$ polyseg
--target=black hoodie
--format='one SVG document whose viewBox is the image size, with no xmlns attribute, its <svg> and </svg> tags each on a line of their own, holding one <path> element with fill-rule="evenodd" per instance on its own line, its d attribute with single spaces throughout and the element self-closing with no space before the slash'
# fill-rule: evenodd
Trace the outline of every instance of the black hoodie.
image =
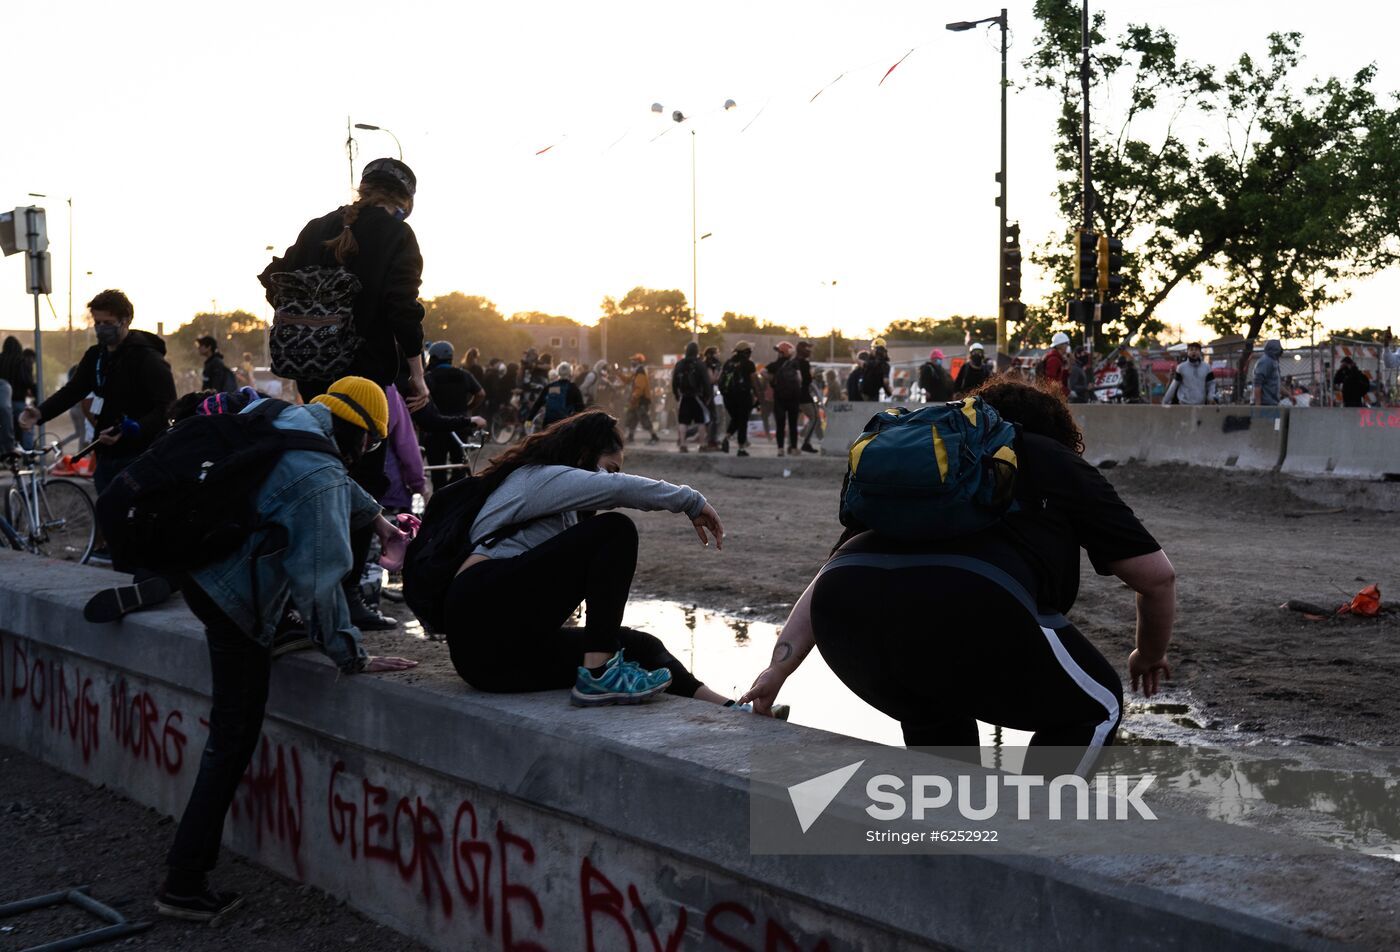
<svg viewBox="0 0 1400 952">
<path fill-rule="evenodd" d="M 99 452 L 113 456 L 133 456 L 145 450 L 168 426 L 168 412 L 176 397 L 172 372 L 164 357 L 167 348 L 160 336 L 132 329 L 113 352 L 99 342 L 86 351 L 68 382 L 39 406 L 42 420 L 47 421 L 68 410 L 91 393 L 102 398 L 102 406 L 96 417 L 96 429 L 100 432 L 120 423 L 125 416 L 140 424 L 140 433 L 125 436 L 111 447 L 100 447 Z"/>
<path fill-rule="evenodd" d="M 422 353 L 424 309 L 418 298 L 423 262 L 412 228 L 377 205 L 361 208 L 352 229 L 360 250 L 343 264 L 345 269 L 359 278 L 363 288 L 353 301 L 355 325 L 363 341 L 345 374 L 363 376 L 387 387 L 404 371 L 407 359 Z M 307 223 L 293 246 L 282 257 L 274 259 L 259 277 L 268 292 L 268 302 L 277 305 L 270 275 L 310 267 L 335 267 L 335 255 L 323 244 L 343 232 L 343 208 Z"/>
</svg>

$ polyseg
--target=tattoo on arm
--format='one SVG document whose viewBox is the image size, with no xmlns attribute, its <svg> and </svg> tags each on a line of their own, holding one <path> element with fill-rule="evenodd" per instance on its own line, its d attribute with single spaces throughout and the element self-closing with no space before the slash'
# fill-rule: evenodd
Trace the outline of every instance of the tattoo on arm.
<svg viewBox="0 0 1400 952">
<path fill-rule="evenodd" d="M 774 649 L 773 658 L 774 662 L 781 663 L 787 661 L 791 656 L 793 652 L 793 646 L 789 643 L 781 640 Z"/>
</svg>

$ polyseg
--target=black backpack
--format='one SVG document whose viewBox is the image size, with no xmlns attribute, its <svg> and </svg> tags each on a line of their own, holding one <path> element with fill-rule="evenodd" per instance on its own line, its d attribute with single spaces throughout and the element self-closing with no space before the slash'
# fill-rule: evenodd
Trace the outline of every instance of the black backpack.
<svg viewBox="0 0 1400 952">
<path fill-rule="evenodd" d="M 776 370 L 773 383 L 775 398 L 786 403 L 797 403 L 802 401 L 803 393 L 801 372 L 793 358 L 787 358 L 781 362 Z"/>
<path fill-rule="evenodd" d="M 498 541 L 512 534 L 533 520 L 506 526 L 475 541 L 470 536 L 470 531 L 490 495 L 485 477 L 467 475 L 434 492 L 429 502 L 417 534 L 408 547 L 402 571 L 404 602 L 429 631 L 445 632 L 445 599 L 454 578 L 476 545 Z"/>
<path fill-rule="evenodd" d="M 97 520 L 112 552 L 114 567 L 126 569 L 142 568 L 169 574 L 200 568 L 234 553 L 253 532 L 265 526 L 255 506 L 256 493 L 284 452 L 294 450 L 318 452 L 340 459 L 336 444 L 322 435 L 276 428 L 272 421 L 290 404 L 269 398 L 246 414 L 195 415 L 176 424 L 126 467 L 96 499 Z"/>
<path fill-rule="evenodd" d="M 362 344 L 353 313 L 354 300 L 363 287 L 359 278 L 341 266 L 329 267 L 309 267 L 290 272 L 277 272 L 270 276 L 275 311 L 268 338 L 271 369 L 275 375 L 295 380 L 334 380 L 349 368 Z"/>
<path fill-rule="evenodd" d="M 740 374 L 741 361 L 737 358 L 731 358 L 723 364 L 719 384 L 721 396 L 734 399 L 747 394 L 752 394 L 752 389 L 749 378 Z"/>
<path fill-rule="evenodd" d="M 705 391 L 700 381 L 702 375 L 708 376 L 703 364 L 698 358 L 685 357 L 679 362 L 676 368 L 677 386 L 682 396 L 688 396 L 701 397 Z"/>
</svg>

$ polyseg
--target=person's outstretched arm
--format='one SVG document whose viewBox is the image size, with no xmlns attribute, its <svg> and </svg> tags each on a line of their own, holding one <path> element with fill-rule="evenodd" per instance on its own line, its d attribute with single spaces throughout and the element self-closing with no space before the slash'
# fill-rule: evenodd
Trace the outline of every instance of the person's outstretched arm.
<svg viewBox="0 0 1400 952">
<path fill-rule="evenodd" d="M 812 592 L 816 581 L 815 577 L 794 606 L 779 633 L 779 639 L 774 648 L 769 666 L 759 673 L 750 689 L 739 699 L 739 704 L 752 703 L 755 713 L 771 715 L 772 707 L 785 681 L 802 663 L 810 653 L 815 644 L 810 612 Z"/>
<path fill-rule="evenodd" d="M 1171 639 L 1176 607 L 1175 569 L 1163 551 L 1158 551 L 1121 560 L 1107 566 L 1108 570 L 1137 593 L 1136 647 L 1130 655 L 1128 664 L 1132 689 L 1140 689 L 1149 698 L 1159 690 L 1159 678 L 1170 679 L 1170 668 L 1166 659 L 1167 648 Z"/>
</svg>

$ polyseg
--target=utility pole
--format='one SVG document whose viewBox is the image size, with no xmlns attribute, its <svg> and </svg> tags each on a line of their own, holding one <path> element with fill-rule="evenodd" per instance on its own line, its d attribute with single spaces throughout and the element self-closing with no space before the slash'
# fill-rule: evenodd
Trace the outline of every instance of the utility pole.
<svg viewBox="0 0 1400 952">
<path fill-rule="evenodd" d="M 1000 185 L 999 206 L 999 231 L 1000 241 L 998 261 L 999 289 L 1002 284 L 1002 250 L 1006 244 L 1008 195 L 1007 168 L 1008 134 L 1008 98 L 1007 79 L 1008 21 L 1006 8 L 1001 8 L 998 20 L 1000 28 L 1001 50 L 1000 151 L 1000 169 L 998 180 Z M 997 354 L 997 369 L 1001 370 L 1010 364 L 1007 322 L 1008 305 L 1005 293 L 998 293 L 999 302 L 996 346 Z"/>
<path fill-rule="evenodd" d="M 1093 214 L 1096 203 L 1092 185 L 1091 167 L 1090 92 L 1090 17 L 1088 0 L 1083 0 L 1081 23 L 1082 43 L 1080 72 L 1082 101 L 1082 134 L 1081 149 L 1083 232 L 1090 235 L 1093 231 Z M 1100 317 L 1100 305 L 1094 302 L 1092 316 L 1085 326 L 1085 345 L 1092 355 L 1094 345 L 1094 332 Z"/>
</svg>

